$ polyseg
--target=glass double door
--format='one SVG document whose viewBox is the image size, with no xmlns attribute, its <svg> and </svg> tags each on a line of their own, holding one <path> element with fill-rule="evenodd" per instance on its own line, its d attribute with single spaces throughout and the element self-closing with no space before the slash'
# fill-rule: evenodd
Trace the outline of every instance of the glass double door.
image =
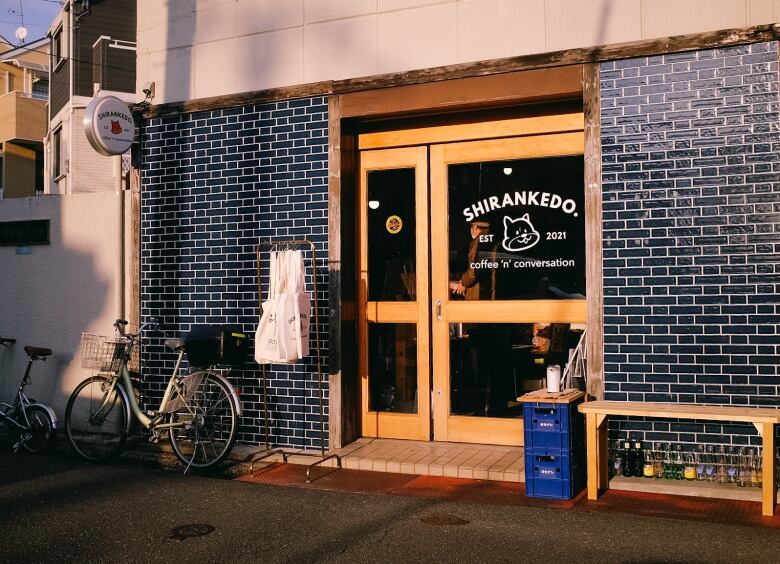
<svg viewBox="0 0 780 564">
<path fill-rule="evenodd" d="M 542 386 L 549 367 L 563 368 L 585 327 L 585 266 L 582 131 L 366 151 L 360 152 L 359 221 L 359 368 L 361 380 L 361 423 L 363 436 L 512 445 L 523 444 L 522 409 L 516 398 Z"/>
</svg>

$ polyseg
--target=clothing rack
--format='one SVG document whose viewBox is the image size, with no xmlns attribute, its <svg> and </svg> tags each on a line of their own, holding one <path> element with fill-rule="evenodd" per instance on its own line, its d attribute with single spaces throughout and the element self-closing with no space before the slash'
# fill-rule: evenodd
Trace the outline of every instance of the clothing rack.
<svg viewBox="0 0 780 564">
<path fill-rule="evenodd" d="M 311 253 L 314 292 L 314 326 L 317 368 L 317 381 L 319 397 L 320 427 L 320 454 L 297 451 L 293 452 L 271 447 L 269 439 L 269 414 L 267 396 L 267 369 L 265 364 L 261 365 L 262 384 L 263 388 L 264 422 L 265 452 L 253 458 L 251 464 L 252 472 L 256 462 L 277 454 L 281 455 L 285 464 L 289 456 L 311 456 L 320 458 L 307 467 L 306 482 L 311 483 L 310 469 L 331 459 L 336 459 L 338 468 L 342 466 L 340 455 L 326 453 L 325 444 L 324 399 L 322 383 L 322 369 L 319 326 L 319 315 L 317 285 L 317 272 L 316 251 L 314 243 L 307 239 L 291 239 L 289 240 L 272 240 L 260 242 L 256 247 L 257 261 L 257 277 L 259 304 L 259 311 L 262 316 L 262 307 L 263 297 L 261 281 L 261 267 L 262 263 L 261 252 L 264 249 L 268 251 L 294 250 L 307 245 Z"/>
</svg>

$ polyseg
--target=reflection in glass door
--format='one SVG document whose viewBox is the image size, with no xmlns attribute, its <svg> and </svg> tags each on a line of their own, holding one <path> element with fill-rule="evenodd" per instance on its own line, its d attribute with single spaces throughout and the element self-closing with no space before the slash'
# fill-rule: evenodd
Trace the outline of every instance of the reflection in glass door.
<svg viewBox="0 0 780 564">
<path fill-rule="evenodd" d="M 427 148 L 423 147 L 407 149 L 393 149 L 361 153 L 361 176 L 359 197 L 361 249 L 359 263 L 360 370 L 362 393 L 361 425 L 363 436 L 430 440 L 430 372 L 429 321 Z"/>
<path fill-rule="evenodd" d="M 578 132 L 529 137 L 431 146 L 431 295 L 437 312 L 432 322 L 434 440 L 522 445 L 522 411 L 516 397 L 543 386 L 547 365 L 565 366 L 569 349 L 575 348 L 585 326 L 585 267 L 582 133 Z"/>
</svg>

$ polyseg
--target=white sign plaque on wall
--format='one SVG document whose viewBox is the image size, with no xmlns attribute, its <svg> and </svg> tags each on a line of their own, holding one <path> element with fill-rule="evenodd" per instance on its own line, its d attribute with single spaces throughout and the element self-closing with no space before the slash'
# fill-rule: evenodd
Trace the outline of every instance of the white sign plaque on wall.
<svg viewBox="0 0 780 564">
<path fill-rule="evenodd" d="M 99 153 L 106 156 L 124 154 L 131 146 L 134 138 L 135 128 L 134 120 L 127 104 L 114 96 L 95 97 L 86 107 L 83 122 L 86 137 L 93 148 Z"/>
</svg>

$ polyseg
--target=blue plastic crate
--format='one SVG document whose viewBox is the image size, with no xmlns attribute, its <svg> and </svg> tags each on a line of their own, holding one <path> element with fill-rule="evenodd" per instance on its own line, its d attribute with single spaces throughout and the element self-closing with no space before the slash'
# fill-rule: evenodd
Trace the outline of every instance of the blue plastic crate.
<svg viewBox="0 0 780 564">
<path fill-rule="evenodd" d="M 525 450 L 525 491 L 527 496 L 552 499 L 573 499 L 586 485 L 586 469 L 583 445 L 577 445 L 573 453 L 555 451 L 539 450 Z"/>
<path fill-rule="evenodd" d="M 584 440 L 584 416 L 576 409 L 580 402 L 575 402 L 568 404 L 540 403 L 525 403 L 523 407 L 525 448 L 537 449 L 541 448 L 567 451 Z"/>
</svg>

